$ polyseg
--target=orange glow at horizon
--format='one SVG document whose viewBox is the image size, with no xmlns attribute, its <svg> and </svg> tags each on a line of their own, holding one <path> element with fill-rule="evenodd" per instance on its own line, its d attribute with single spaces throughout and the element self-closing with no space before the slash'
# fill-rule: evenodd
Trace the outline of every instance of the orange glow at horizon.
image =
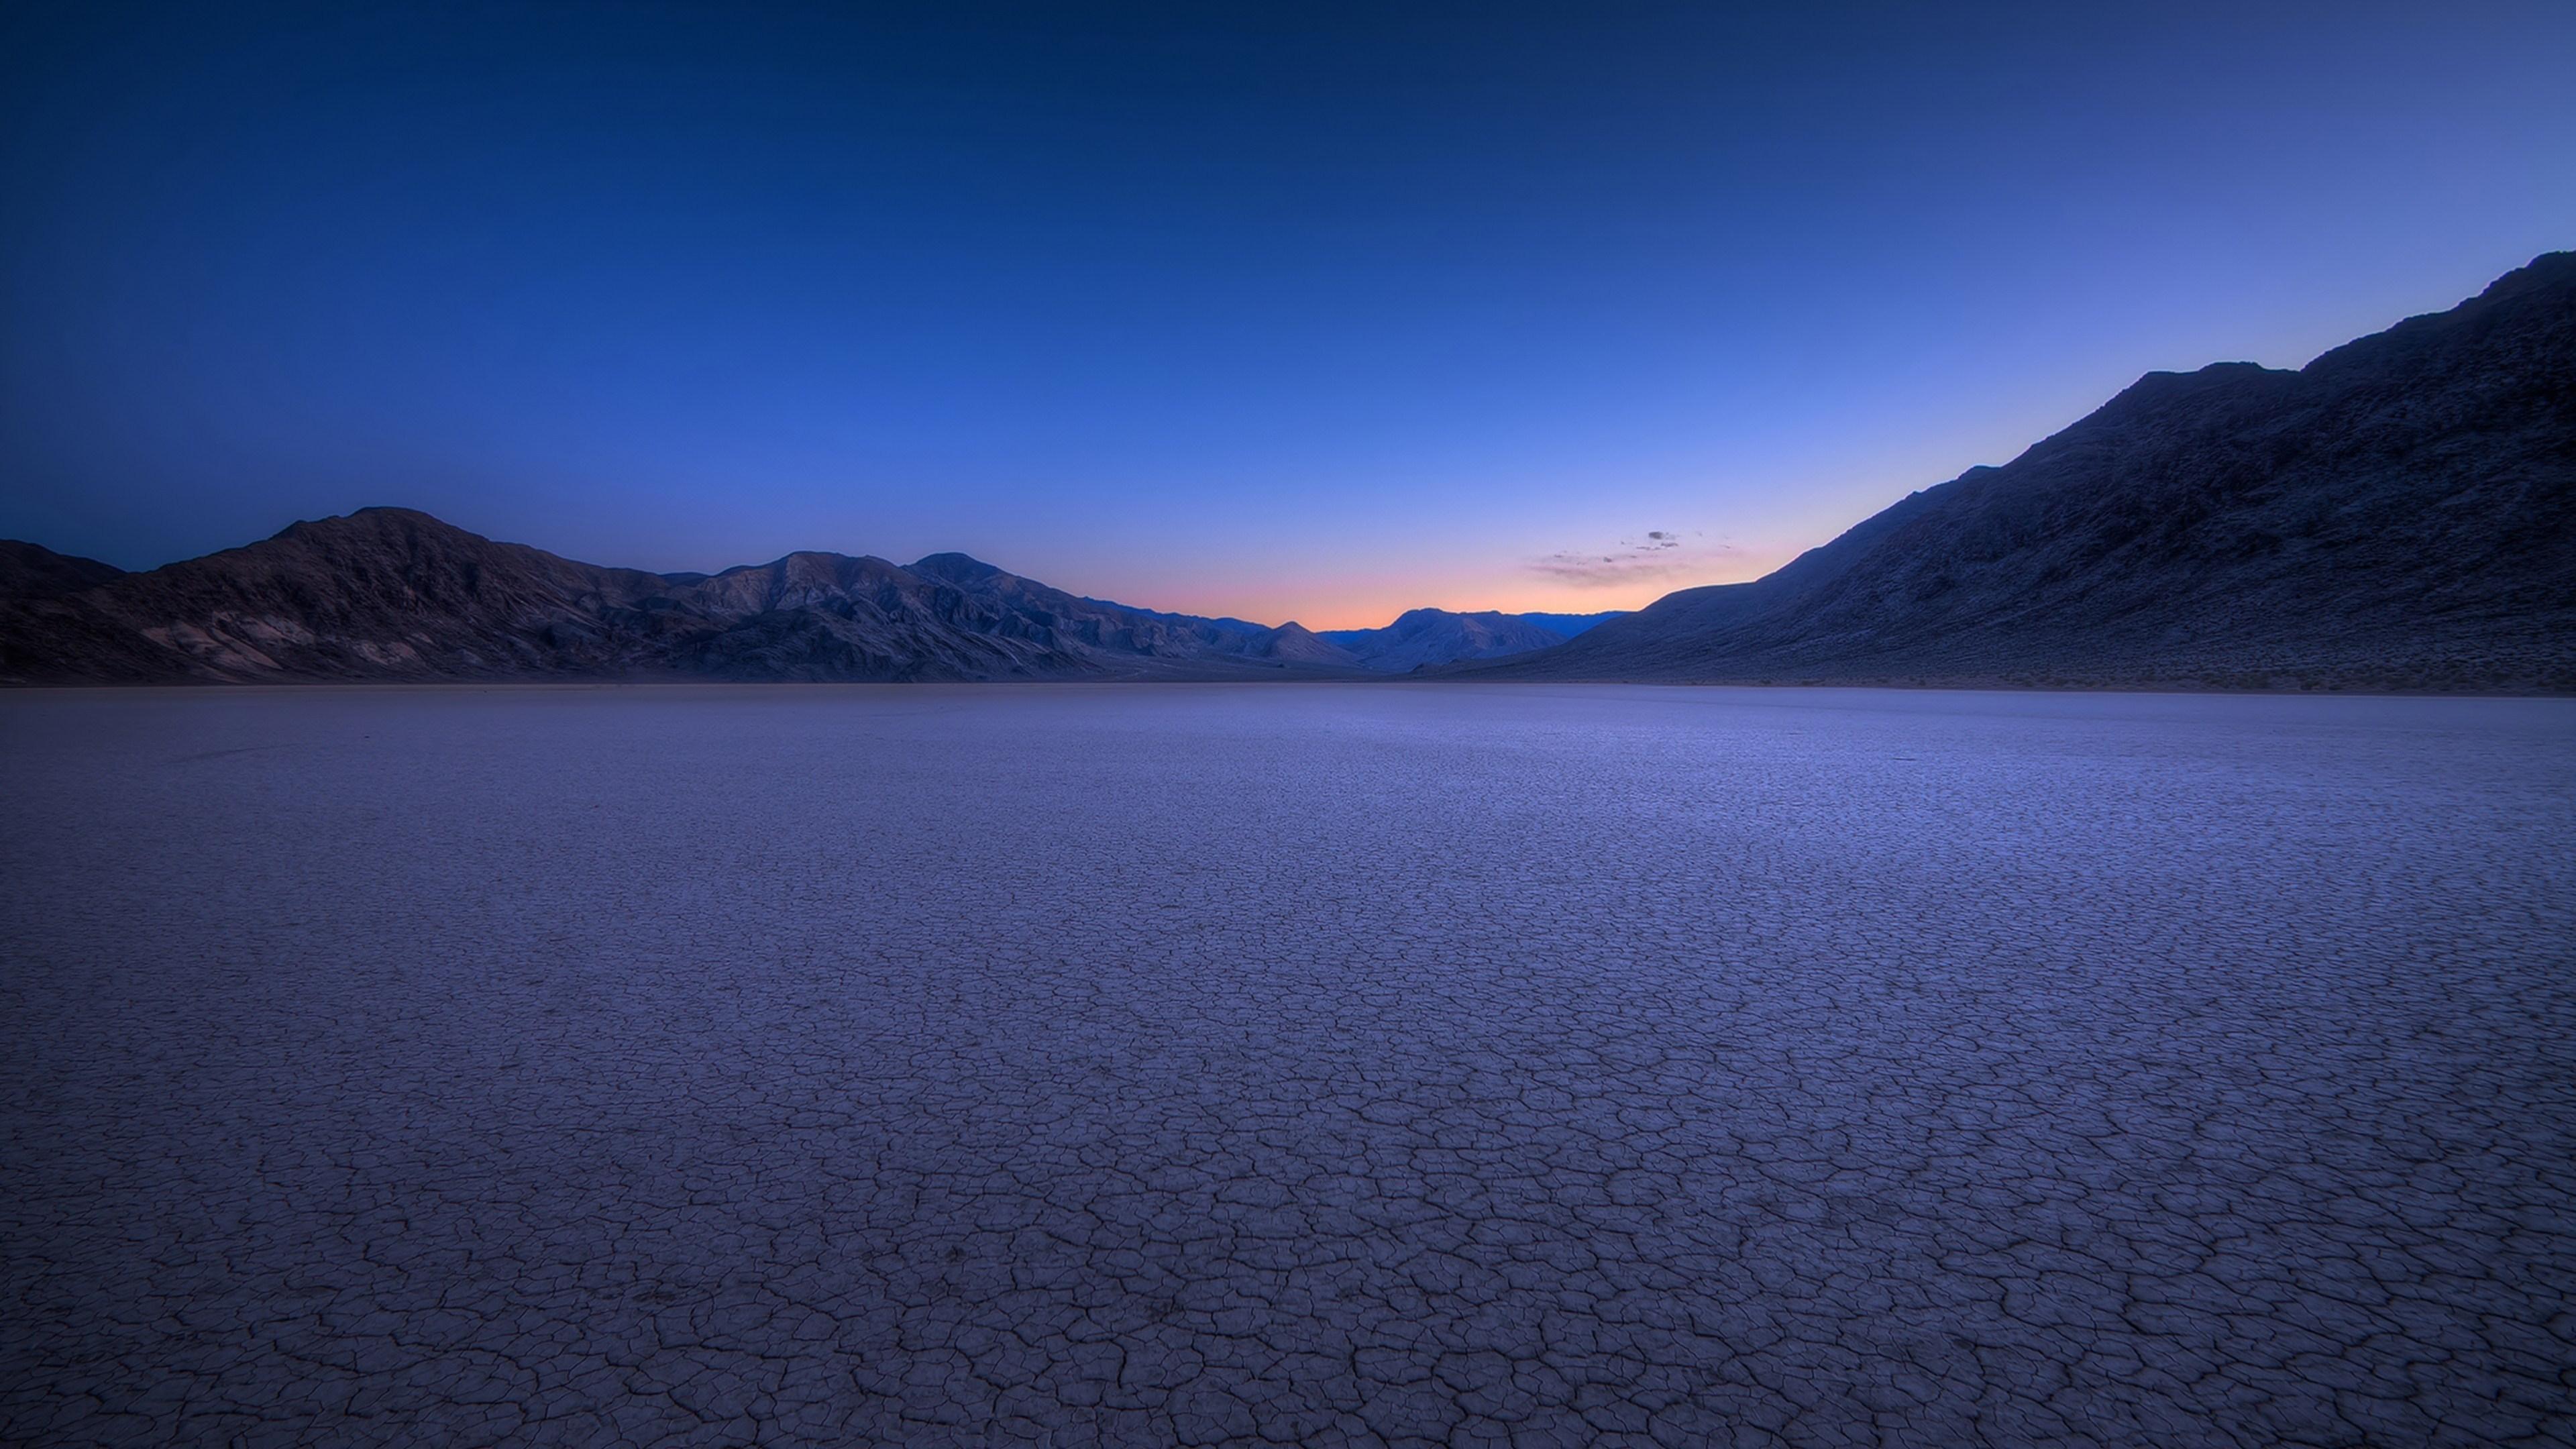
<svg viewBox="0 0 2576 1449">
<path fill-rule="evenodd" d="M 1704 561 L 1707 567 L 1684 569 L 1607 584 L 1584 585 L 1553 581 L 1525 570 L 1368 571 L 1333 580 L 1297 580 L 1266 587 L 1241 578 L 1210 580 L 1167 578 L 1140 585 L 1117 602 L 1163 611 L 1209 617 L 1232 617 L 1273 626 L 1293 622 L 1315 631 L 1384 627 L 1409 609 L 1428 608 L 1472 612 L 1587 614 L 1641 609 L 1672 592 L 1709 585 L 1748 581 L 1781 566 L 1793 552 L 1739 553 Z"/>
</svg>

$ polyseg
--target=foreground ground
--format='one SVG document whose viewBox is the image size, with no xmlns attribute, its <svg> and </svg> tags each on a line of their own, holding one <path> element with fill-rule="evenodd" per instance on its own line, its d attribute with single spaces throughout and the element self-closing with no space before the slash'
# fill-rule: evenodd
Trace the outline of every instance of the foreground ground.
<svg viewBox="0 0 2576 1449">
<path fill-rule="evenodd" d="M 2576 1430 L 2576 703 L 1504 688 L 1180 687 L 27 694 L 0 699 L 0 1442 L 17 1443 L 2569 1444 Z"/>
</svg>

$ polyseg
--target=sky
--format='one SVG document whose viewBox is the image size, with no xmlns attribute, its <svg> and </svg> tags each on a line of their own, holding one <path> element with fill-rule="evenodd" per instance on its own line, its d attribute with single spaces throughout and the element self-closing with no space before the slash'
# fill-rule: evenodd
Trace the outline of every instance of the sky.
<svg viewBox="0 0 2576 1449">
<path fill-rule="evenodd" d="M 1585 611 L 1637 607 L 1674 588 L 1754 577 L 1914 490 L 2011 457 L 2149 371 L 2244 359 L 2285 367 L 2410 314 L 2447 308 L 2536 254 L 2576 243 L 2576 4 L 2109 5 L 1197 4 L 162 4 L 13 0 L 0 25 L 0 534 L 141 568 L 261 538 L 292 521 L 390 503 L 598 564 L 704 571 L 811 547 L 905 559 L 953 548 L 1073 591 L 1171 610 L 1354 628 L 1417 606 Z"/>
</svg>

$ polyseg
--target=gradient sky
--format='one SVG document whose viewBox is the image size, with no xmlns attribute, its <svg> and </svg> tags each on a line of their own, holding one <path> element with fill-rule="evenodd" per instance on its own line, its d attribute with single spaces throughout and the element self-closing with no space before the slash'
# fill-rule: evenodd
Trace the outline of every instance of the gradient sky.
<svg viewBox="0 0 2576 1449">
<path fill-rule="evenodd" d="M 0 532 L 139 568 L 264 536 L 291 520 L 393 502 L 595 563 L 704 570 L 809 546 L 906 558 L 956 548 L 1072 590 L 1170 609 L 1352 627 L 1415 605 L 1583 610 L 1637 606 L 1674 587 L 1754 576 L 1912 490 L 2016 453 L 2149 370 L 2238 358 L 2285 366 L 2405 315 L 2447 307 L 2540 251 L 2576 246 L 2576 4 L 1867 6 L 1521 5 L 120 5 L 14 2 L 0 25 Z"/>
</svg>

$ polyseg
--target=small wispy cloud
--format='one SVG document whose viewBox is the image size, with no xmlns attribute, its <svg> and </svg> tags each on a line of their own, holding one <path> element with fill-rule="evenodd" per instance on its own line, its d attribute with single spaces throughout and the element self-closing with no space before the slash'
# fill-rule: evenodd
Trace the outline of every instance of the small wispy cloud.
<svg viewBox="0 0 2576 1449">
<path fill-rule="evenodd" d="M 1590 551 L 1560 551 L 1528 561 L 1531 571 L 1578 587 L 1608 587 L 1702 573 L 1711 558 L 1737 551 L 1726 542 L 1687 545 L 1680 531 L 1658 529 L 1620 540 L 1611 547 Z"/>
</svg>

